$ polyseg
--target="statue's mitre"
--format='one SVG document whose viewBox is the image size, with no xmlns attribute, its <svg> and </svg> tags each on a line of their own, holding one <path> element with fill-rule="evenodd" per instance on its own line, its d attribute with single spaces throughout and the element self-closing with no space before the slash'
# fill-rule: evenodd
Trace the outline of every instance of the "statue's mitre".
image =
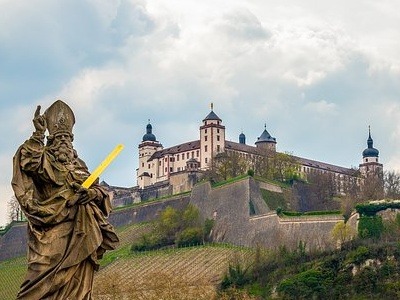
<svg viewBox="0 0 400 300">
<path fill-rule="evenodd" d="M 75 117 L 73 112 L 71 108 L 67 104 L 60 100 L 57 100 L 46 110 L 44 114 L 46 121 L 48 130 L 50 135 L 53 135 L 59 132 L 65 132 L 72 133 L 72 129 L 75 122 Z"/>
</svg>

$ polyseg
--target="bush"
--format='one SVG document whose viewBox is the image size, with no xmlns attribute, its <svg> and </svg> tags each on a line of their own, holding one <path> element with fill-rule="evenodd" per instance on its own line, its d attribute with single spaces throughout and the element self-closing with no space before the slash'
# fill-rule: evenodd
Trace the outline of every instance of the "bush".
<svg viewBox="0 0 400 300">
<path fill-rule="evenodd" d="M 199 245 L 203 243 L 203 232 L 201 228 L 199 227 L 194 227 L 190 228 L 187 228 L 180 232 L 177 236 L 176 240 L 176 244 L 178 247 L 182 247 L 194 245 Z"/>
<path fill-rule="evenodd" d="M 359 265 L 365 261 L 368 258 L 369 254 L 369 250 L 367 247 L 363 246 L 359 246 L 358 248 L 352 251 L 347 254 L 347 258 L 349 262 L 349 263 L 353 263 L 357 265 Z"/>
<path fill-rule="evenodd" d="M 325 290 L 324 282 L 325 278 L 321 272 L 317 270 L 311 269 L 298 274 L 284 280 L 278 285 L 277 290 L 281 295 L 285 296 L 285 299 L 313 299 L 318 298 L 325 296 L 326 288 Z"/>
<path fill-rule="evenodd" d="M 248 268 L 243 268 L 241 264 L 237 263 L 233 265 L 231 264 L 229 265 L 227 274 L 224 277 L 221 283 L 220 287 L 223 291 L 224 290 L 231 288 L 239 288 L 243 287 L 250 282 L 250 277 L 248 273 Z"/>
<path fill-rule="evenodd" d="M 381 235 L 384 229 L 382 218 L 381 216 L 361 216 L 359 220 L 359 224 L 358 228 L 359 236 L 362 238 L 369 238 L 378 239 Z"/>
<path fill-rule="evenodd" d="M 143 234 L 140 238 L 138 242 L 134 243 L 131 247 L 131 251 L 135 251 L 140 252 L 144 251 L 155 250 L 165 246 L 165 244 L 160 236 L 153 233 L 146 233 L 148 234 Z"/>
</svg>

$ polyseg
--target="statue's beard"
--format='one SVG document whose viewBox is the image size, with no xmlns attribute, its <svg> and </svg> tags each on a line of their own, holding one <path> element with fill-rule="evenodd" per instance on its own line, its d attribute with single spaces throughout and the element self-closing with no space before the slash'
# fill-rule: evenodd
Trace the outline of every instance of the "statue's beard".
<svg viewBox="0 0 400 300">
<path fill-rule="evenodd" d="M 72 143 L 64 141 L 57 141 L 50 149 L 52 152 L 56 160 L 62 163 L 67 163 L 71 162 L 75 158 L 75 154 L 74 150 L 72 146 Z"/>
</svg>

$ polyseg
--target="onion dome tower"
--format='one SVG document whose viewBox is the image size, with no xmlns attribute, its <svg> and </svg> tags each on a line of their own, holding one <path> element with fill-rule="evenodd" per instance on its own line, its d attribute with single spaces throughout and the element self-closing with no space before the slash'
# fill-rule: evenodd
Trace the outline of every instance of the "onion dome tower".
<svg viewBox="0 0 400 300">
<path fill-rule="evenodd" d="M 363 158 L 362 162 L 359 166 L 361 174 L 365 177 L 367 177 L 371 175 L 377 175 L 379 176 L 383 174 L 383 166 L 379 161 L 379 153 L 378 149 L 374 148 L 373 145 L 373 140 L 371 136 L 371 131 L 369 126 L 369 133 L 367 141 L 367 147 L 362 153 Z"/>
<path fill-rule="evenodd" d="M 152 132 L 152 126 L 149 119 L 146 129 L 146 133 L 143 135 L 142 142 L 138 145 L 139 151 L 139 166 L 137 170 L 137 177 L 138 181 L 137 183 L 140 188 L 143 188 L 147 186 L 155 183 L 157 175 L 158 168 L 149 162 L 150 159 L 155 152 L 164 148 L 161 143 L 156 140 L 156 136 Z"/>
<path fill-rule="evenodd" d="M 272 137 L 266 129 L 266 125 L 265 123 L 264 130 L 261 135 L 257 140 L 255 143 L 257 148 L 263 149 L 267 149 L 265 150 L 276 152 L 276 138 Z"/>
<path fill-rule="evenodd" d="M 156 137 L 155 136 L 152 132 L 152 125 L 150 123 L 150 119 L 149 122 L 147 126 L 146 127 L 146 134 L 143 136 L 142 141 L 143 142 L 147 141 L 151 141 L 155 142 L 156 141 Z"/>
</svg>

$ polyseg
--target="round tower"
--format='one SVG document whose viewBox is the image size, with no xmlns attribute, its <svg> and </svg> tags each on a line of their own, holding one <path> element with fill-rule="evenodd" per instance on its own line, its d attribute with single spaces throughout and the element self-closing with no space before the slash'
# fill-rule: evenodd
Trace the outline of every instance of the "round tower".
<svg viewBox="0 0 400 300">
<path fill-rule="evenodd" d="M 265 150 L 276 152 L 276 138 L 272 137 L 268 132 L 266 129 L 266 125 L 265 123 L 264 130 L 261 135 L 257 140 L 255 143 L 257 148 L 263 149 L 267 149 Z"/>
</svg>

